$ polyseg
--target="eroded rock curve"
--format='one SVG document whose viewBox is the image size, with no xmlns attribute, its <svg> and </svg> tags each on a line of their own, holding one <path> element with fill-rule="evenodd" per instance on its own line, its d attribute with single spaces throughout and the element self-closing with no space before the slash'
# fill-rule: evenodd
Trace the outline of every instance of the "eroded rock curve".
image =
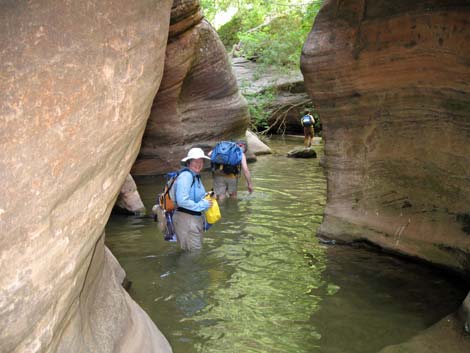
<svg viewBox="0 0 470 353">
<path fill-rule="evenodd" d="M 219 140 L 244 136 L 249 119 L 246 101 L 239 92 L 236 80 L 232 72 L 225 49 L 216 32 L 208 22 L 204 20 L 197 0 L 177 0 L 173 5 L 169 39 L 167 48 L 163 80 L 152 107 L 152 111 L 145 132 L 140 153 L 132 169 L 132 175 L 153 175 L 162 174 L 179 167 L 179 162 L 192 145 L 200 145 L 207 150 Z"/>
<path fill-rule="evenodd" d="M 0 4 L 0 89 L 2 96 L 0 103 L 0 174 L 2 181 L 0 204 L 0 264 L 2 271 L 0 278 L 0 352 L 160 352 L 170 352 L 171 348 L 148 317 L 116 283 L 103 244 L 103 230 L 120 189 L 136 157 L 152 103 L 162 76 L 171 5 L 169 0 L 61 2 L 46 0 L 37 2 L 17 2 L 5 1 Z M 100 304 L 92 310 L 88 310 L 91 302 Z M 105 281 L 99 281 L 105 271 L 108 275 Z"/>
</svg>

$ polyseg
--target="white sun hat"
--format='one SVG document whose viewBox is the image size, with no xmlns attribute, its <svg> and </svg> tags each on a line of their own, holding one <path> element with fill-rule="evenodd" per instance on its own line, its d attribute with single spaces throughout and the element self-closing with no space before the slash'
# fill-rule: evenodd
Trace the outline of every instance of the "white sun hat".
<svg viewBox="0 0 470 353">
<path fill-rule="evenodd" d="M 204 151 L 200 148 L 191 148 L 188 152 L 187 156 L 182 159 L 181 162 L 183 162 L 183 163 L 191 159 L 198 159 L 202 158 L 210 160 L 210 158 L 204 154 Z"/>
</svg>

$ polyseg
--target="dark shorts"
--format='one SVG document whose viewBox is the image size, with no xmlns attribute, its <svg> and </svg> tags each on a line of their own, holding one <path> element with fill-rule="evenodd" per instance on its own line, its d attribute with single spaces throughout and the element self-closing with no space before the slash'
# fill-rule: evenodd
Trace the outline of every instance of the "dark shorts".
<svg viewBox="0 0 470 353">
<path fill-rule="evenodd" d="M 313 126 L 309 126 L 311 127 L 304 127 L 304 136 L 307 137 L 314 137 L 314 130 Z"/>
</svg>

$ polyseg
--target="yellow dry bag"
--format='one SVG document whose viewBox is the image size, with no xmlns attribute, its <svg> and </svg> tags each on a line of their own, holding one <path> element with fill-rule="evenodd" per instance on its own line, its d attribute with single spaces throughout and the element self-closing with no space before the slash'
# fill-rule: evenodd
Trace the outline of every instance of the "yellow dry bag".
<svg viewBox="0 0 470 353">
<path fill-rule="evenodd" d="M 221 215 L 217 200 L 215 196 L 211 196 L 211 194 L 207 194 L 205 198 L 208 200 L 212 200 L 212 205 L 205 213 L 207 223 L 212 224 L 210 225 L 214 224 L 221 219 Z"/>
</svg>

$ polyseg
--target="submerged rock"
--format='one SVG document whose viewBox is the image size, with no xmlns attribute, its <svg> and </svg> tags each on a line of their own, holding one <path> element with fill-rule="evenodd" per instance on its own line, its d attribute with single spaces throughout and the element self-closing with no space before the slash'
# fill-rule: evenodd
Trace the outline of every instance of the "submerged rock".
<svg viewBox="0 0 470 353">
<path fill-rule="evenodd" d="M 287 157 L 292 158 L 315 158 L 318 156 L 317 155 L 314 149 L 310 147 L 308 148 L 298 147 L 288 152 Z"/>
</svg>

